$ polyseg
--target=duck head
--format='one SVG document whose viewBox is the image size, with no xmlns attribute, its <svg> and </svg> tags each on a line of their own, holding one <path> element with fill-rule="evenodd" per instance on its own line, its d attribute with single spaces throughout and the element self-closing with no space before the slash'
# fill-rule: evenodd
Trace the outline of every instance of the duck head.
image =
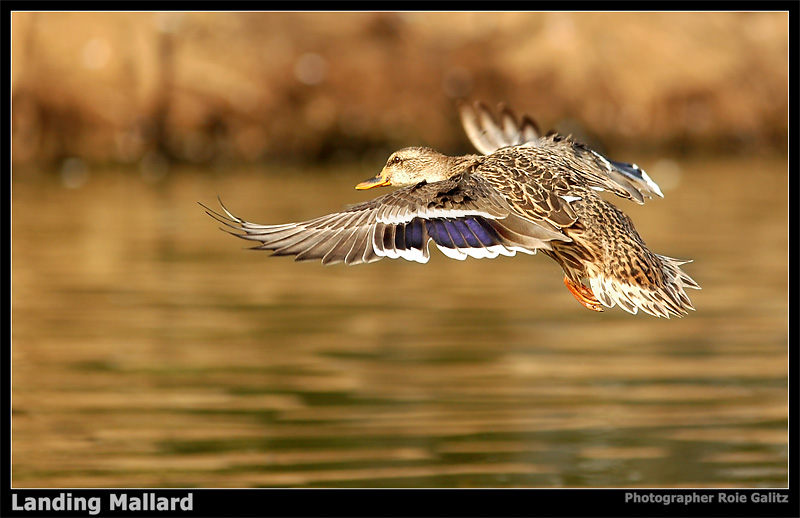
<svg viewBox="0 0 800 518">
<path fill-rule="evenodd" d="M 357 184 L 355 189 L 362 190 L 383 186 L 394 186 L 398 187 L 414 185 L 424 180 L 429 183 L 444 180 L 448 178 L 457 172 L 455 158 L 444 155 L 430 148 L 420 147 L 408 147 L 392 153 L 383 169 L 376 177 Z"/>
</svg>

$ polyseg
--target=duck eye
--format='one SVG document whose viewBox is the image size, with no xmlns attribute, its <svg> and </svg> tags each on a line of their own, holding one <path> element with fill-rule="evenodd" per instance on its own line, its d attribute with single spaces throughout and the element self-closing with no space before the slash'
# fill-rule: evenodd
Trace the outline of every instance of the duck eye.
<svg viewBox="0 0 800 518">
<path fill-rule="evenodd" d="M 399 156 L 394 156 L 391 161 L 394 164 L 398 164 L 403 161 L 402 160 Z"/>
</svg>

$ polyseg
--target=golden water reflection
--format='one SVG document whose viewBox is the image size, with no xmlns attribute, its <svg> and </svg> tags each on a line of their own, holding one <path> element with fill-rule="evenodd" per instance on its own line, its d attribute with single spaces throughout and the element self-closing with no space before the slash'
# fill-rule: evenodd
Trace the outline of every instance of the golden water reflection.
<svg viewBox="0 0 800 518">
<path fill-rule="evenodd" d="M 559 268 L 542 255 L 455 262 L 434 251 L 428 265 L 388 260 L 356 267 L 324 267 L 242 250 L 248 244 L 221 233 L 195 202 L 214 204 L 218 192 L 234 212 L 250 220 L 273 223 L 310 218 L 371 196 L 351 188 L 369 175 L 357 169 L 315 174 L 292 170 L 213 173 L 184 169 L 153 185 L 128 170 L 92 171 L 85 185 L 74 190 L 43 174 L 14 174 L 12 217 L 13 486 L 18 487 L 584 487 L 644 486 L 655 487 L 787 486 L 787 252 L 786 162 L 762 159 L 732 161 L 698 160 L 684 163 L 667 196 L 641 207 L 621 202 L 652 249 L 662 254 L 696 260 L 685 268 L 704 288 L 690 294 L 698 310 L 685 318 L 666 320 L 609 310 L 599 315 L 583 309 L 562 286 Z"/>
</svg>

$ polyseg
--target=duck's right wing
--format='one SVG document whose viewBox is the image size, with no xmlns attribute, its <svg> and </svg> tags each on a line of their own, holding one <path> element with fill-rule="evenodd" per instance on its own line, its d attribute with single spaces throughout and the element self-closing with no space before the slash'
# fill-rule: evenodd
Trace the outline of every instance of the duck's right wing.
<svg viewBox="0 0 800 518">
<path fill-rule="evenodd" d="M 404 259 L 424 263 L 429 259 L 428 243 L 432 240 L 447 257 L 463 260 L 467 257 L 492 258 L 502 255 L 514 255 L 517 251 L 532 253 L 541 248 L 551 249 L 550 241 L 571 241 L 559 229 L 548 222 L 530 220 L 512 212 L 500 194 L 479 178 L 468 180 L 454 179 L 405 187 L 375 199 L 351 207 L 339 212 L 302 222 L 273 225 L 264 225 L 248 222 L 234 215 L 222 205 L 223 215 L 204 206 L 209 215 L 238 232 L 229 232 L 243 239 L 259 242 L 255 249 L 272 250 L 274 254 L 294 256 L 296 260 L 321 260 L 323 264 L 358 264 L 376 261 L 384 257 Z"/>
<path fill-rule="evenodd" d="M 475 102 L 474 104 L 460 103 L 459 108 L 462 125 L 471 142 L 479 152 L 485 155 L 491 154 L 502 148 L 521 145 L 527 145 L 535 147 L 551 145 L 551 138 L 542 138 L 538 127 L 533 119 L 525 114 L 519 121 L 513 111 L 503 104 L 498 105 L 497 116 L 483 103 Z M 600 169 L 600 174 L 612 184 L 603 185 L 600 181 L 595 187 L 617 193 L 630 198 L 641 204 L 645 197 L 650 198 L 654 196 L 664 197 L 659 187 L 637 164 L 613 161 L 581 144 L 581 148 L 591 151 Z M 621 189 L 630 195 L 622 194 Z"/>
</svg>

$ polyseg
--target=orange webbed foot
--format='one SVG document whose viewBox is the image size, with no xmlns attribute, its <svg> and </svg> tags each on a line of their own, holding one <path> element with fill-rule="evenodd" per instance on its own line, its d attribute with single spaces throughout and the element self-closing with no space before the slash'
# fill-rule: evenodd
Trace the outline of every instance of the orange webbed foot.
<svg viewBox="0 0 800 518">
<path fill-rule="evenodd" d="M 566 276 L 564 278 L 564 283 L 569 290 L 579 303 L 580 303 L 585 307 L 591 310 L 599 312 L 604 311 L 601 305 L 590 288 L 580 283 L 575 283 Z"/>
</svg>

